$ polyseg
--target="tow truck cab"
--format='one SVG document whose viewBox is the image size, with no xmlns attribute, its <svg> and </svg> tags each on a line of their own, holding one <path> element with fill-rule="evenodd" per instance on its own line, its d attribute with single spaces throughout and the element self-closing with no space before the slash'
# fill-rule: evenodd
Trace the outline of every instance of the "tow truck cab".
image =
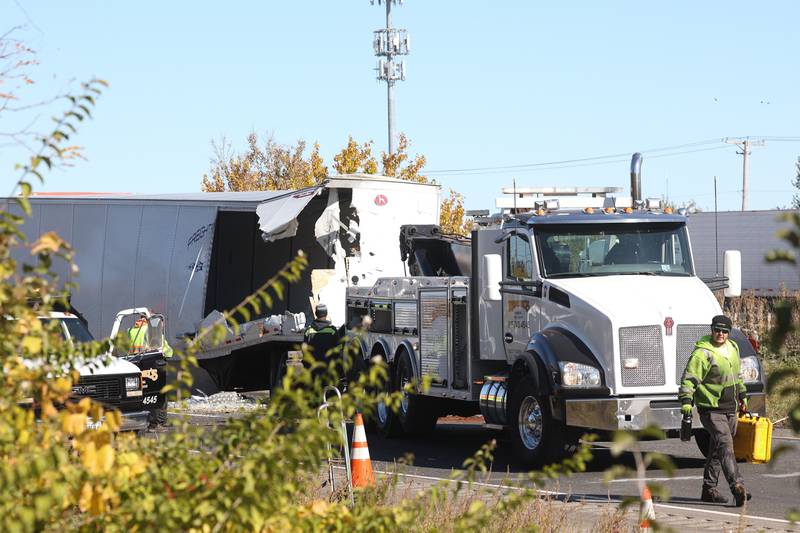
<svg viewBox="0 0 800 533">
<path fill-rule="evenodd" d="M 657 211 L 608 210 L 576 212 L 540 212 L 514 218 L 501 227 L 473 232 L 473 245 L 484 260 L 475 265 L 483 269 L 487 264 L 492 272 L 478 272 L 487 283 L 477 295 L 477 322 L 493 324 L 481 330 L 479 350 L 482 358 L 503 359 L 512 367 L 512 375 L 533 362 L 540 387 L 548 392 L 550 414 L 566 426 L 600 430 L 641 429 L 653 423 L 666 430 L 678 430 L 681 418 L 677 396 L 682 373 L 697 339 L 710 333 L 710 317 L 722 313 L 719 303 L 703 281 L 695 275 L 685 216 Z M 739 347 L 752 410 L 764 413 L 764 377 L 755 351 L 741 331 L 735 329 L 730 337 Z M 495 282 L 501 289 L 492 295 L 490 289 Z"/>
</svg>

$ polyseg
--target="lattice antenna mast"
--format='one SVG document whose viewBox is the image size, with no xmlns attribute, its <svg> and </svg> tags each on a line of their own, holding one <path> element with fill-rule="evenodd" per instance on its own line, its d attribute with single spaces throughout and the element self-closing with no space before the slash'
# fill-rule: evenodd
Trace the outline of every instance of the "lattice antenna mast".
<svg viewBox="0 0 800 533">
<path fill-rule="evenodd" d="M 395 81 L 405 81 L 406 68 L 403 60 L 395 62 L 394 57 L 408 55 L 410 48 L 410 37 L 406 29 L 396 29 L 391 27 L 391 9 L 393 4 L 402 4 L 404 0 L 370 0 L 371 4 L 386 5 L 386 28 L 373 31 L 373 46 L 375 53 L 379 58 L 377 66 L 377 80 L 387 82 L 388 134 L 388 151 L 390 155 L 395 154 L 394 111 L 395 107 L 394 92 Z"/>
</svg>

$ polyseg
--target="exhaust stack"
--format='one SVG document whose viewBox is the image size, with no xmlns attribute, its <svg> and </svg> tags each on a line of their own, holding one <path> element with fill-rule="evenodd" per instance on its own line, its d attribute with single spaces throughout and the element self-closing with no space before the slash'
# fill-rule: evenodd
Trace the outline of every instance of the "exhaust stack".
<svg viewBox="0 0 800 533">
<path fill-rule="evenodd" d="M 641 173 L 642 157 L 641 153 L 637 152 L 632 155 L 630 175 L 631 185 L 631 199 L 632 207 L 636 208 L 637 201 L 641 202 L 642 198 L 641 181 Z"/>
</svg>

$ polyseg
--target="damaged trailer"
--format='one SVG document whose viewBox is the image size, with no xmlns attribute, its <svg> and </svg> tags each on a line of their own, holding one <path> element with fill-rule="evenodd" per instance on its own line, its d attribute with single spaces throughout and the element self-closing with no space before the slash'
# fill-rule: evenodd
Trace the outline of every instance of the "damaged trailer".
<svg viewBox="0 0 800 533">
<path fill-rule="evenodd" d="M 118 310 L 143 306 L 166 317 L 170 344 L 179 348 L 184 338 L 193 336 L 205 325 L 219 318 L 219 312 L 232 308 L 279 271 L 301 249 L 310 262 L 300 282 L 289 287 L 284 299 L 242 325 L 237 335 L 231 331 L 221 346 L 203 346 L 198 358 L 219 390 L 255 390 L 269 388 L 279 375 L 287 353 L 302 341 L 302 330 L 318 300 L 327 304 L 332 322 L 338 326 L 345 320 L 345 295 L 347 286 L 373 284 L 378 278 L 407 275 L 396 240 L 402 224 L 437 224 L 439 213 L 439 187 L 372 175 L 343 175 L 326 179 L 322 184 L 304 190 L 146 195 L 136 194 L 111 194 L 47 193 L 31 197 L 32 215 L 21 228 L 30 242 L 52 230 L 74 246 L 78 274 L 58 259 L 53 264 L 62 281 L 73 281 L 80 285 L 72 300 L 83 311 L 95 336 L 109 331 Z M 22 214 L 13 199 L 0 200 L 0 207 L 16 214 Z M 27 250 L 19 248 L 16 259 L 31 262 Z"/>
</svg>

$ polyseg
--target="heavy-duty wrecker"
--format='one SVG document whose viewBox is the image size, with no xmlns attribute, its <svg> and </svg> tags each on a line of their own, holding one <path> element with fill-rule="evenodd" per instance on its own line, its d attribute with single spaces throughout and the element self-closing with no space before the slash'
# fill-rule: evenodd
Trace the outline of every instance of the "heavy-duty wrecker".
<svg viewBox="0 0 800 533">
<path fill-rule="evenodd" d="M 397 413 L 379 405 L 375 417 L 377 429 L 389 437 L 432 431 L 439 416 L 482 414 L 487 426 L 507 430 L 516 459 L 529 466 L 556 459 L 576 444 L 581 434 L 657 426 L 676 437 L 682 421 L 677 395 L 683 369 L 698 338 L 709 333 L 711 318 L 722 310 L 710 287 L 695 274 L 685 212 L 674 213 L 654 200 L 642 200 L 639 172 L 641 160 L 637 153 L 632 163 L 630 199 L 611 196 L 620 188 L 548 189 L 504 189 L 514 197 L 498 200 L 499 214 L 477 216 L 470 239 L 440 235 L 436 226 L 404 226 L 401 232 L 401 251 L 411 276 L 379 278 L 373 285 L 347 288 L 347 318 L 350 334 L 359 335 L 364 359 L 382 358 L 390 367 L 387 389 L 405 391 Z M 738 343 L 752 411 L 764 413 L 765 378 L 755 350 L 744 334 L 735 328 L 730 338 Z M 729 296 L 736 296 L 740 275 L 736 252 L 726 254 Z M 699 447 L 707 446 L 707 435 L 695 429 Z M 367 331 L 356 327 L 365 315 L 371 318 Z"/>
</svg>

